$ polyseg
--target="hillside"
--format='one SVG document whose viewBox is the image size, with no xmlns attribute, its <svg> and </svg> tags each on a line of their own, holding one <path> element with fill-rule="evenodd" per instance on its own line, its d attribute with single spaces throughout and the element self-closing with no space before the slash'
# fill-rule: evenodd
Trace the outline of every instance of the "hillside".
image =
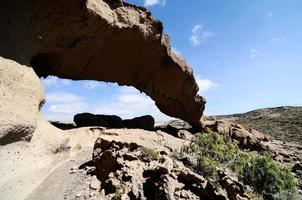
<svg viewBox="0 0 302 200">
<path fill-rule="evenodd" d="M 275 108 L 269 108 L 256 110 L 241 114 L 236 114 L 220 116 L 215 116 L 219 119 L 226 119 L 242 125 L 246 128 L 253 128 L 259 131 L 270 135 L 277 139 L 290 142 L 295 142 L 302 143 L 302 107 L 277 107 Z"/>
</svg>

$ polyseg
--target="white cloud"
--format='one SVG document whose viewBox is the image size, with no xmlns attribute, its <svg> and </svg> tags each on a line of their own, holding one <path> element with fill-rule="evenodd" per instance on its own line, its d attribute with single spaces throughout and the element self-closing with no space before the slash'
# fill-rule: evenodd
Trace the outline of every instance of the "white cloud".
<svg viewBox="0 0 302 200">
<path fill-rule="evenodd" d="M 73 115 L 78 113 L 87 111 L 88 107 L 88 105 L 84 102 L 73 102 L 75 103 L 70 103 L 54 104 L 49 107 L 48 111 L 52 113 L 65 114 L 71 114 L 73 117 Z"/>
<path fill-rule="evenodd" d="M 146 7 L 155 6 L 153 5 L 158 5 L 165 6 L 167 1 L 168 0 L 144 0 L 144 6 Z"/>
<path fill-rule="evenodd" d="M 107 114 L 112 114 L 120 116 L 123 118 L 131 118 L 139 116 L 148 114 L 153 116 L 157 120 L 162 121 L 170 119 L 169 117 L 161 113 L 155 105 L 154 101 L 149 97 L 144 94 L 140 93 L 134 88 L 124 86 L 120 88 L 118 93 L 115 97 L 116 101 L 110 102 L 102 102 L 96 105 L 94 110 L 98 113 Z"/>
<path fill-rule="evenodd" d="M 46 87 L 52 86 L 67 85 L 71 85 L 71 81 L 67 79 L 59 79 L 58 77 L 52 76 L 48 76 L 48 77 L 44 79 L 42 78 L 40 79 L 43 86 Z"/>
<path fill-rule="evenodd" d="M 61 115 L 62 114 L 67 114 L 72 115 L 68 117 L 73 117 L 74 114 L 87 111 L 88 107 L 88 103 L 87 105 L 86 100 L 84 97 L 75 95 L 71 93 L 65 92 L 53 92 L 51 93 L 46 94 L 46 101 L 49 106 L 46 112 L 52 114 L 50 115 L 55 116 L 57 114 Z"/>
<path fill-rule="evenodd" d="M 258 50 L 254 48 L 255 49 L 251 49 L 249 52 L 249 56 L 252 60 L 253 59 L 258 56 L 259 52 Z"/>
<path fill-rule="evenodd" d="M 100 88 L 102 85 L 102 83 L 98 81 L 87 81 L 84 83 L 84 87 L 89 90 L 93 90 L 97 88 Z"/>
<path fill-rule="evenodd" d="M 71 93 L 65 92 L 53 92 L 51 93 L 47 93 L 46 96 L 46 100 L 51 103 L 58 103 L 56 102 L 63 103 L 70 103 L 84 101 L 85 99 L 84 97 L 78 96 Z"/>
<path fill-rule="evenodd" d="M 220 85 L 216 83 L 215 83 L 208 79 L 201 79 L 201 78 L 197 76 L 196 80 L 199 87 L 199 92 L 197 92 L 201 95 L 205 94 L 203 93 L 215 87 L 217 87 Z"/>
<path fill-rule="evenodd" d="M 198 24 L 198 25 L 193 26 L 191 33 L 192 31 L 192 33 L 189 39 L 190 39 L 191 43 L 195 46 L 199 45 L 203 42 L 208 38 L 215 36 L 215 33 L 210 31 L 207 31 L 205 30 L 203 25 Z"/>
<path fill-rule="evenodd" d="M 267 14 L 268 17 L 272 17 L 273 16 L 273 12 L 271 11 L 270 10 Z"/>
<path fill-rule="evenodd" d="M 117 115 L 123 118 L 131 118 L 140 116 L 145 115 L 151 115 L 158 121 L 163 121 L 171 119 L 171 118 L 161 113 L 155 105 L 154 101 L 149 97 L 132 87 L 121 86 L 116 94 L 113 94 L 112 98 L 106 99 L 102 101 L 97 103 L 89 102 L 87 98 L 70 93 L 66 92 L 54 92 L 46 94 L 46 101 L 47 103 L 43 110 L 45 114 L 49 120 L 59 120 L 65 122 L 72 122 L 73 116 L 76 114 L 83 112 L 88 112 L 98 114 Z"/>
</svg>

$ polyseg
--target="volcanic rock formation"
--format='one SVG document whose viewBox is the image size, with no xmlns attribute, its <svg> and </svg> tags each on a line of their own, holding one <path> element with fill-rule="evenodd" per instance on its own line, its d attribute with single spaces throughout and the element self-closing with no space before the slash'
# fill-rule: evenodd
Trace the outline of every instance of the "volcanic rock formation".
<svg viewBox="0 0 302 200">
<path fill-rule="evenodd" d="M 96 188 L 103 188 L 106 198 L 113 199 L 161 199 L 165 200 L 174 199 L 206 199 L 225 200 L 227 199 L 236 200 L 240 199 L 245 200 L 251 199 L 245 193 L 244 186 L 223 172 L 221 172 L 223 189 L 226 189 L 219 192 L 215 191 L 214 186 L 203 177 L 189 169 L 181 162 L 170 157 L 168 152 L 163 151 L 159 152 L 141 146 L 136 143 L 125 143 L 114 141 L 109 141 L 105 139 L 99 138 L 95 143 L 93 154 L 93 162 L 96 168 L 96 175 L 100 181 Z"/>
<path fill-rule="evenodd" d="M 43 90 L 38 78 L 31 68 L 21 65 L 13 61 L 0 57 L 0 145 L 4 145 L 13 142 L 21 140 L 30 140 L 36 128 L 37 121 L 40 115 L 40 109 L 44 102 Z"/>
<path fill-rule="evenodd" d="M 120 128 L 139 129 L 150 130 L 150 131 L 154 130 L 155 121 L 153 117 L 149 115 L 137 117 L 132 119 L 126 119 L 124 120 L 118 116 L 114 115 L 96 115 L 89 113 L 79 113 L 81 114 L 76 114 L 74 117 L 74 121 L 77 126 L 78 127 L 82 127 L 97 126 L 111 128 Z"/>
<path fill-rule="evenodd" d="M 163 31 L 163 26 L 161 22 L 153 18 L 148 9 L 117 0 L 112 1 L 92 0 L 21 0 L 2 0 L 0 4 L 0 56 L 14 60 L 25 65 L 31 65 L 40 78 L 50 75 L 77 80 L 96 80 L 110 82 L 116 82 L 120 85 L 133 86 L 151 97 L 162 112 L 168 115 L 182 119 L 195 126 L 200 127 L 200 121 L 204 110 L 205 100 L 197 94 L 198 88 L 191 69 L 186 62 L 171 51 L 169 38 Z"/>
</svg>

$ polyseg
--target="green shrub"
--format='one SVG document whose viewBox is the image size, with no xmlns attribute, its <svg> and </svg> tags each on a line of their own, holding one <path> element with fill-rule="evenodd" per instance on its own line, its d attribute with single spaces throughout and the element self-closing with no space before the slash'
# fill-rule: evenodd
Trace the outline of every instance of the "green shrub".
<svg viewBox="0 0 302 200">
<path fill-rule="evenodd" d="M 147 158 L 149 161 L 156 160 L 158 159 L 160 155 L 159 152 L 156 151 L 152 149 L 145 147 L 141 147 L 139 148 L 143 155 L 143 157 Z"/>
<path fill-rule="evenodd" d="M 218 182 L 218 178 L 217 169 L 221 168 L 225 165 L 231 160 L 233 160 L 239 151 L 237 144 L 230 141 L 225 141 L 222 136 L 218 134 L 213 132 L 208 134 L 197 134 L 193 139 L 189 145 L 183 146 L 181 150 L 181 154 L 188 154 L 196 158 L 197 162 L 196 169 L 210 181 L 216 186 Z"/>
<path fill-rule="evenodd" d="M 125 193 L 125 189 L 123 188 L 117 188 L 112 199 L 115 200 L 121 200 L 124 193 Z"/>
<path fill-rule="evenodd" d="M 279 199 L 275 197 L 283 193 L 283 199 L 294 199 L 296 184 L 294 178 L 289 169 L 282 167 L 272 160 L 271 156 L 263 155 L 259 155 L 252 153 L 240 153 L 231 165 L 232 170 L 237 173 L 241 180 L 246 184 L 250 185 L 257 193 L 261 194 L 265 197 L 270 198 Z M 287 198 L 284 198 L 284 194 L 286 194 Z"/>
<path fill-rule="evenodd" d="M 229 141 L 225 141 L 222 136 L 216 133 L 210 133 L 208 134 L 197 134 L 190 144 L 182 147 L 180 154 L 188 154 L 194 157 L 197 160 L 195 168 L 204 176 L 215 185 L 218 186 L 219 178 L 217 173 L 217 169 L 228 168 L 238 175 L 239 179 L 243 181 L 245 184 L 250 185 L 253 190 L 258 194 L 264 197 L 264 199 L 273 199 L 277 200 L 281 199 L 290 200 L 295 200 L 296 184 L 294 178 L 290 171 L 285 167 L 283 167 L 278 164 L 268 155 L 259 155 L 255 153 L 240 151 L 236 143 Z M 258 195 L 257 199 L 262 199 Z"/>
</svg>

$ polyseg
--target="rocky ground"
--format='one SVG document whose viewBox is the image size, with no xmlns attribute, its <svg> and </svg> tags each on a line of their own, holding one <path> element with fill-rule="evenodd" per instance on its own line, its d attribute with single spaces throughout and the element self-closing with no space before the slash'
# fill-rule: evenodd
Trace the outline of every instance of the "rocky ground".
<svg viewBox="0 0 302 200">
<path fill-rule="evenodd" d="M 2 0 L 0 4 L 0 97 L 0 200 L 8 200 L 39 199 L 43 200 L 66 199 L 183 199 L 227 199 L 236 200 L 251 199 L 251 188 L 243 184 L 240 179 L 222 168 L 216 169 L 219 181 L 214 184 L 210 178 L 196 170 L 193 164 L 198 158 L 188 155 L 184 157 L 179 156 L 181 149 L 191 142 L 197 132 L 214 133 L 223 141 L 235 142 L 243 152 L 267 153 L 281 165 L 288 167 L 295 176 L 301 191 L 301 146 L 283 141 L 298 141 L 288 137 L 275 137 L 274 132 L 268 132 L 246 124 L 239 125 L 236 121 L 211 118 L 203 118 L 206 100 L 198 94 L 198 86 L 192 70 L 184 60 L 172 51 L 169 37 L 164 33 L 162 22 L 154 18 L 148 9 L 118 0 L 30 0 L 24 1 Z M 187 121 L 174 121 L 154 128 L 154 119 L 150 116 L 123 120 L 117 116 L 94 115 L 87 113 L 78 114 L 74 120 L 76 125 L 57 122 L 50 123 L 42 117 L 41 110 L 46 100 L 39 77 L 46 77 L 51 75 L 74 80 L 93 80 L 109 82 L 132 86 L 151 97 L 162 113 Z M 291 127 L 295 125 L 301 125 L 301 115 L 294 120 L 288 121 L 282 119 L 279 124 L 289 124 L 279 131 L 275 134 L 290 131 L 291 137 L 296 130 Z M 268 116 L 274 119 L 282 114 L 273 114 L 258 117 L 252 123 Z M 269 133 L 274 138 L 282 141 L 271 140 L 271 136 L 262 133 Z M 220 156 L 228 156 L 226 152 L 220 152 Z"/>
<path fill-rule="evenodd" d="M 269 108 L 256 110 L 241 114 L 237 114 L 220 116 L 216 116 L 217 119 L 222 119 L 234 122 L 234 123 L 238 123 L 242 125 L 247 128 L 253 128 L 259 131 L 272 136 L 274 139 L 287 141 L 288 142 L 294 142 L 302 144 L 302 107 L 277 107 L 275 108 Z"/>
<path fill-rule="evenodd" d="M 6 200 L 25 199 L 29 200 L 40 199 L 46 200 L 61 199 L 251 199 L 248 193 L 249 189 L 230 173 L 222 170 L 219 172 L 221 189 L 217 191 L 212 183 L 205 177 L 196 172 L 190 165 L 187 159 L 182 160 L 177 156 L 182 146 L 190 142 L 193 130 L 188 124 L 181 121 L 176 121 L 158 126 L 153 132 L 140 129 L 114 129 L 99 127 L 89 127 L 75 128 L 63 131 L 50 126 L 46 121 L 42 121 L 38 127 L 31 142 L 20 142 L 0 147 L 0 165 L 1 169 L 0 178 L 0 198 Z M 225 122 L 209 121 L 206 128 L 210 128 L 223 134 L 227 134 L 227 129 L 230 137 L 242 142 L 242 148 L 257 148 L 257 151 L 267 151 L 279 162 L 290 167 L 295 174 L 301 169 L 302 147 L 293 143 L 286 143 L 275 140 L 263 139 L 259 140 L 259 133 L 255 134 L 238 126 L 231 125 Z M 52 131 L 53 138 L 48 131 L 48 137 L 44 139 L 46 130 Z M 58 138 L 55 132 L 63 137 Z M 244 139 L 238 139 L 244 134 Z"/>
</svg>

